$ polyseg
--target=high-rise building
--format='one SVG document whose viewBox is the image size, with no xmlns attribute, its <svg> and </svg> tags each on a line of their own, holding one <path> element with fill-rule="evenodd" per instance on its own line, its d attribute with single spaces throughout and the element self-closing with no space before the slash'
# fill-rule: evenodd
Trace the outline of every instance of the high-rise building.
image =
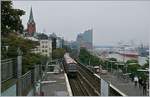
<svg viewBox="0 0 150 97">
<path fill-rule="evenodd" d="M 59 37 L 57 37 L 56 44 L 56 48 L 63 48 L 63 38 Z"/>
<path fill-rule="evenodd" d="M 28 36 L 33 36 L 36 31 L 36 26 L 33 16 L 32 7 L 31 7 L 29 19 L 27 25 L 27 32 Z"/>
<path fill-rule="evenodd" d="M 78 48 L 83 47 L 87 49 L 92 49 L 93 47 L 93 29 L 88 29 L 90 30 L 86 30 L 84 33 L 80 33 L 77 37 L 76 41 L 77 41 Z"/>
<path fill-rule="evenodd" d="M 50 37 L 52 40 L 52 50 L 55 50 L 56 49 L 56 45 L 57 41 L 56 42 L 57 38 L 57 37 L 55 33 L 52 33 L 50 36 Z"/>
<path fill-rule="evenodd" d="M 84 47 L 86 47 L 88 49 L 92 49 L 93 47 L 93 29 L 88 29 L 90 30 L 86 30 L 83 34 Z"/>
</svg>

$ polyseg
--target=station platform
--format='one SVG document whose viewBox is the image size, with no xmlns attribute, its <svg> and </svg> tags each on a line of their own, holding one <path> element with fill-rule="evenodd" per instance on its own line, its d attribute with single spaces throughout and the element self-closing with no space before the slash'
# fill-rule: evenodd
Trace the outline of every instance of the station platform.
<svg viewBox="0 0 150 97">
<path fill-rule="evenodd" d="M 72 96 L 72 94 L 70 86 L 66 73 L 62 72 L 57 73 L 51 72 L 47 72 L 46 76 L 44 80 L 44 81 L 41 82 L 41 89 L 45 97 L 46 96 Z"/>
<path fill-rule="evenodd" d="M 125 81 L 120 79 L 116 76 L 115 76 L 109 72 L 106 74 L 99 74 L 102 78 L 112 84 L 116 87 L 122 92 L 129 96 L 143 96 L 143 90 L 139 88 L 139 87 L 134 85 L 134 82 L 133 82 L 129 80 L 130 81 L 126 82 Z"/>
</svg>

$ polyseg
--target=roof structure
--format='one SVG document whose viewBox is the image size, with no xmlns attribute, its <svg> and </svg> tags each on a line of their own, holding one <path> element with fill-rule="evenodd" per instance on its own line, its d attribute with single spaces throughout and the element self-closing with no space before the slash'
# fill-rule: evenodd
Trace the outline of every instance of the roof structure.
<svg viewBox="0 0 150 97">
<path fill-rule="evenodd" d="M 33 15 L 32 8 L 31 6 L 30 14 L 29 18 L 28 23 L 35 23 L 34 20 Z"/>
</svg>

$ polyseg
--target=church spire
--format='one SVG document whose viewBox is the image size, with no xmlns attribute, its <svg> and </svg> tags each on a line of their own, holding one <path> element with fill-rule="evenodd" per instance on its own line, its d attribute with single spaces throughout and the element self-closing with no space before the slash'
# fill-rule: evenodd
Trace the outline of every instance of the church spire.
<svg viewBox="0 0 150 97">
<path fill-rule="evenodd" d="M 28 22 L 29 23 L 34 23 L 34 20 L 32 10 L 32 6 L 31 6 L 29 19 Z"/>
<path fill-rule="evenodd" d="M 33 36 L 36 31 L 36 25 L 34 21 L 32 9 L 32 6 L 31 6 L 29 19 L 27 24 L 27 28 L 28 34 L 29 36 Z"/>
</svg>

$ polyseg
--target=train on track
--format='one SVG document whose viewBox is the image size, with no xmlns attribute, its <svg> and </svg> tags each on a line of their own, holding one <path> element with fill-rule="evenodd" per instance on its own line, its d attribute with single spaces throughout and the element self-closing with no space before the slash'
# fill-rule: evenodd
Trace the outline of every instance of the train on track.
<svg viewBox="0 0 150 97">
<path fill-rule="evenodd" d="M 78 70 L 78 66 L 76 61 L 70 57 L 69 53 L 65 53 L 64 56 L 64 64 L 65 70 L 68 76 L 71 77 L 77 77 Z"/>
</svg>

